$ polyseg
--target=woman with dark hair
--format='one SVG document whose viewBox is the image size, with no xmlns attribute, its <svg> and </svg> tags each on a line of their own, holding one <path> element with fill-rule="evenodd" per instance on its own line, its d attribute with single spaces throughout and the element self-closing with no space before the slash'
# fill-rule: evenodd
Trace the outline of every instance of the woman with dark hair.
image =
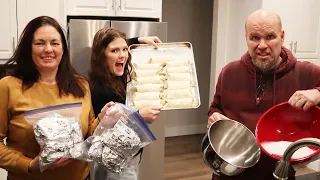
<svg viewBox="0 0 320 180">
<path fill-rule="evenodd" d="M 96 34 L 93 41 L 90 64 L 89 74 L 90 86 L 91 84 L 92 102 L 93 108 L 96 116 L 98 116 L 105 104 L 112 101 L 115 102 L 125 103 L 127 83 L 131 81 L 132 70 L 133 66 L 131 62 L 131 56 L 128 50 L 128 43 L 146 43 L 151 44 L 157 47 L 156 42 L 161 42 L 158 37 L 143 37 L 126 40 L 126 35 L 118 30 L 110 28 L 100 29 Z M 160 114 L 160 108 L 144 108 L 138 111 L 146 122 L 151 124 L 154 119 Z"/>
<path fill-rule="evenodd" d="M 127 83 L 131 81 L 132 69 L 131 56 L 128 50 L 128 44 L 125 34 L 115 29 L 101 29 L 96 33 L 93 41 L 89 73 L 92 97 L 92 103 L 95 114 L 99 119 L 103 119 L 103 114 L 109 106 L 116 102 L 125 103 L 126 95 L 126 89 Z M 160 115 L 160 107 L 153 107 L 151 108 L 143 108 L 138 111 L 145 121 L 150 124 Z M 131 39 L 131 42 L 134 41 L 141 43 L 153 44 L 156 48 L 156 42 L 162 42 L 156 37 L 142 37 L 137 39 Z M 120 180 L 136 179 L 136 172 L 135 171 L 126 172 L 122 173 Z M 94 173 L 97 177 L 96 173 L 100 174 L 99 178 L 104 171 L 100 170 Z M 141 152 L 135 156 L 138 158 L 137 165 L 139 161 Z"/>
<path fill-rule="evenodd" d="M 80 120 L 83 136 L 91 135 L 99 121 L 95 119 L 91 103 L 91 97 L 89 84 L 86 80 L 76 73 L 70 62 L 66 39 L 62 29 L 54 19 L 46 16 L 42 16 L 36 18 L 29 22 L 22 33 L 20 41 L 14 54 L 6 64 L 17 64 L 11 76 L 4 77 L 0 81 L 0 97 L 1 101 L 0 106 L 0 167 L 8 170 L 8 179 L 13 180 L 85 180 L 89 173 L 87 162 L 83 161 L 66 159 L 62 158 L 51 164 L 49 168 L 43 172 L 39 172 L 39 156 L 40 148 L 35 138 L 32 125 L 28 124 L 24 117 L 24 112 L 35 109 L 62 104 L 81 102 L 82 106 Z M 6 145 L 3 143 L 6 137 Z"/>
</svg>

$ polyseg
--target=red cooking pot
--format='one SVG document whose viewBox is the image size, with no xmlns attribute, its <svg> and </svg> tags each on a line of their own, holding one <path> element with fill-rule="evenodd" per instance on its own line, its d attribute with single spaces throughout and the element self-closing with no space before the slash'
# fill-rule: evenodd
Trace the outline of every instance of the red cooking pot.
<svg viewBox="0 0 320 180">
<path fill-rule="evenodd" d="M 316 138 L 320 139 L 320 108 L 317 106 L 311 108 L 307 111 L 300 110 L 293 107 L 286 102 L 274 106 L 265 112 L 260 118 L 257 124 L 255 133 L 257 141 L 262 151 L 268 155 L 278 160 L 280 160 L 286 148 L 293 142 L 300 139 L 309 137 Z M 291 158 L 291 162 L 298 162 L 303 161 L 310 158 L 320 152 L 320 149 L 312 147 L 303 147 L 295 152 Z"/>
</svg>

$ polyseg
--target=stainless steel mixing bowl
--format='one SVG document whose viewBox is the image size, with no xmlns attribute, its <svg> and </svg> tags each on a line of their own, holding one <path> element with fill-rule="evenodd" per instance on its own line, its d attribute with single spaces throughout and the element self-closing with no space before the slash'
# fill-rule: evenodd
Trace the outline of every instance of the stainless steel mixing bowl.
<svg viewBox="0 0 320 180">
<path fill-rule="evenodd" d="M 214 173 L 218 175 L 224 174 L 228 176 L 233 176 L 238 174 L 242 172 L 247 168 L 254 166 L 259 160 L 261 152 L 254 135 L 249 129 L 240 123 L 236 121 L 232 120 L 218 120 L 213 123 L 210 127 L 207 134 L 203 139 L 202 144 L 203 159 L 207 166 L 213 169 Z"/>
</svg>

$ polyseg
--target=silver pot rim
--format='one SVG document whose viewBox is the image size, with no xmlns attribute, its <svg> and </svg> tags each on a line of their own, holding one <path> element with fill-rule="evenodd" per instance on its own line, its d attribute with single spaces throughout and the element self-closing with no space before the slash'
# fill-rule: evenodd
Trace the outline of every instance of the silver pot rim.
<svg viewBox="0 0 320 180">
<path fill-rule="evenodd" d="M 236 165 L 233 163 L 231 163 L 223 158 L 221 156 L 212 145 L 212 142 L 209 134 L 210 134 L 211 127 L 216 123 L 218 123 L 222 121 L 231 121 L 237 124 L 242 126 L 243 127 L 255 138 L 254 132 L 253 134 L 246 126 L 245 126 L 237 121 L 229 119 L 220 119 L 222 120 L 217 120 L 212 123 L 208 129 L 207 134 L 209 141 L 209 146 L 211 146 L 211 147 L 216 154 L 218 156 L 224 161 L 229 164 L 235 167 L 240 168 L 246 169 L 252 167 L 259 161 L 261 154 L 261 150 L 258 144 L 257 145 L 259 152 L 259 158 L 257 158 L 257 159 L 252 165 L 248 166 L 242 166 Z M 256 140 L 255 142 L 257 143 Z"/>
</svg>

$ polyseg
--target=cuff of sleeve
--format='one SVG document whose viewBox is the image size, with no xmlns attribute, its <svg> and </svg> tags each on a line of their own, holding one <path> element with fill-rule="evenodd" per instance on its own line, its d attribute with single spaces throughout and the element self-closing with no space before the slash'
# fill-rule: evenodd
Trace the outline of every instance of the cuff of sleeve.
<svg viewBox="0 0 320 180">
<path fill-rule="evenodd" d="M 140 44 L 139 40 L 138 42 L 138 37 L 136 37 L 134 38 L 128 39 L 128 43 L 129 45 L 136 44 Z"/>
<path fill-rule="evenodd" d="M 26 157 L 22 155 L 18 158 L 16 165 L 16 168 L 21 171 L 25 173 L 29 173 L 28 171 L 29 165 L 32 160 L 32 159 Z"/>
<path fill-rule="evenodd" d="M 100 115 L 101 117 L 101 113 L 99 113 L 96 119 L 98 120 L 99 123 L 101 120 Z"/>
<path fill-rule="evenodd" d="M 214 112 L 218 112 L 219 111 L 217 111 L 212 110 L 208 112 L 208 117 L 210 117 Z M 220 113 L 221 112 L 219 112 L 219 113 Z"/>
</svg>

